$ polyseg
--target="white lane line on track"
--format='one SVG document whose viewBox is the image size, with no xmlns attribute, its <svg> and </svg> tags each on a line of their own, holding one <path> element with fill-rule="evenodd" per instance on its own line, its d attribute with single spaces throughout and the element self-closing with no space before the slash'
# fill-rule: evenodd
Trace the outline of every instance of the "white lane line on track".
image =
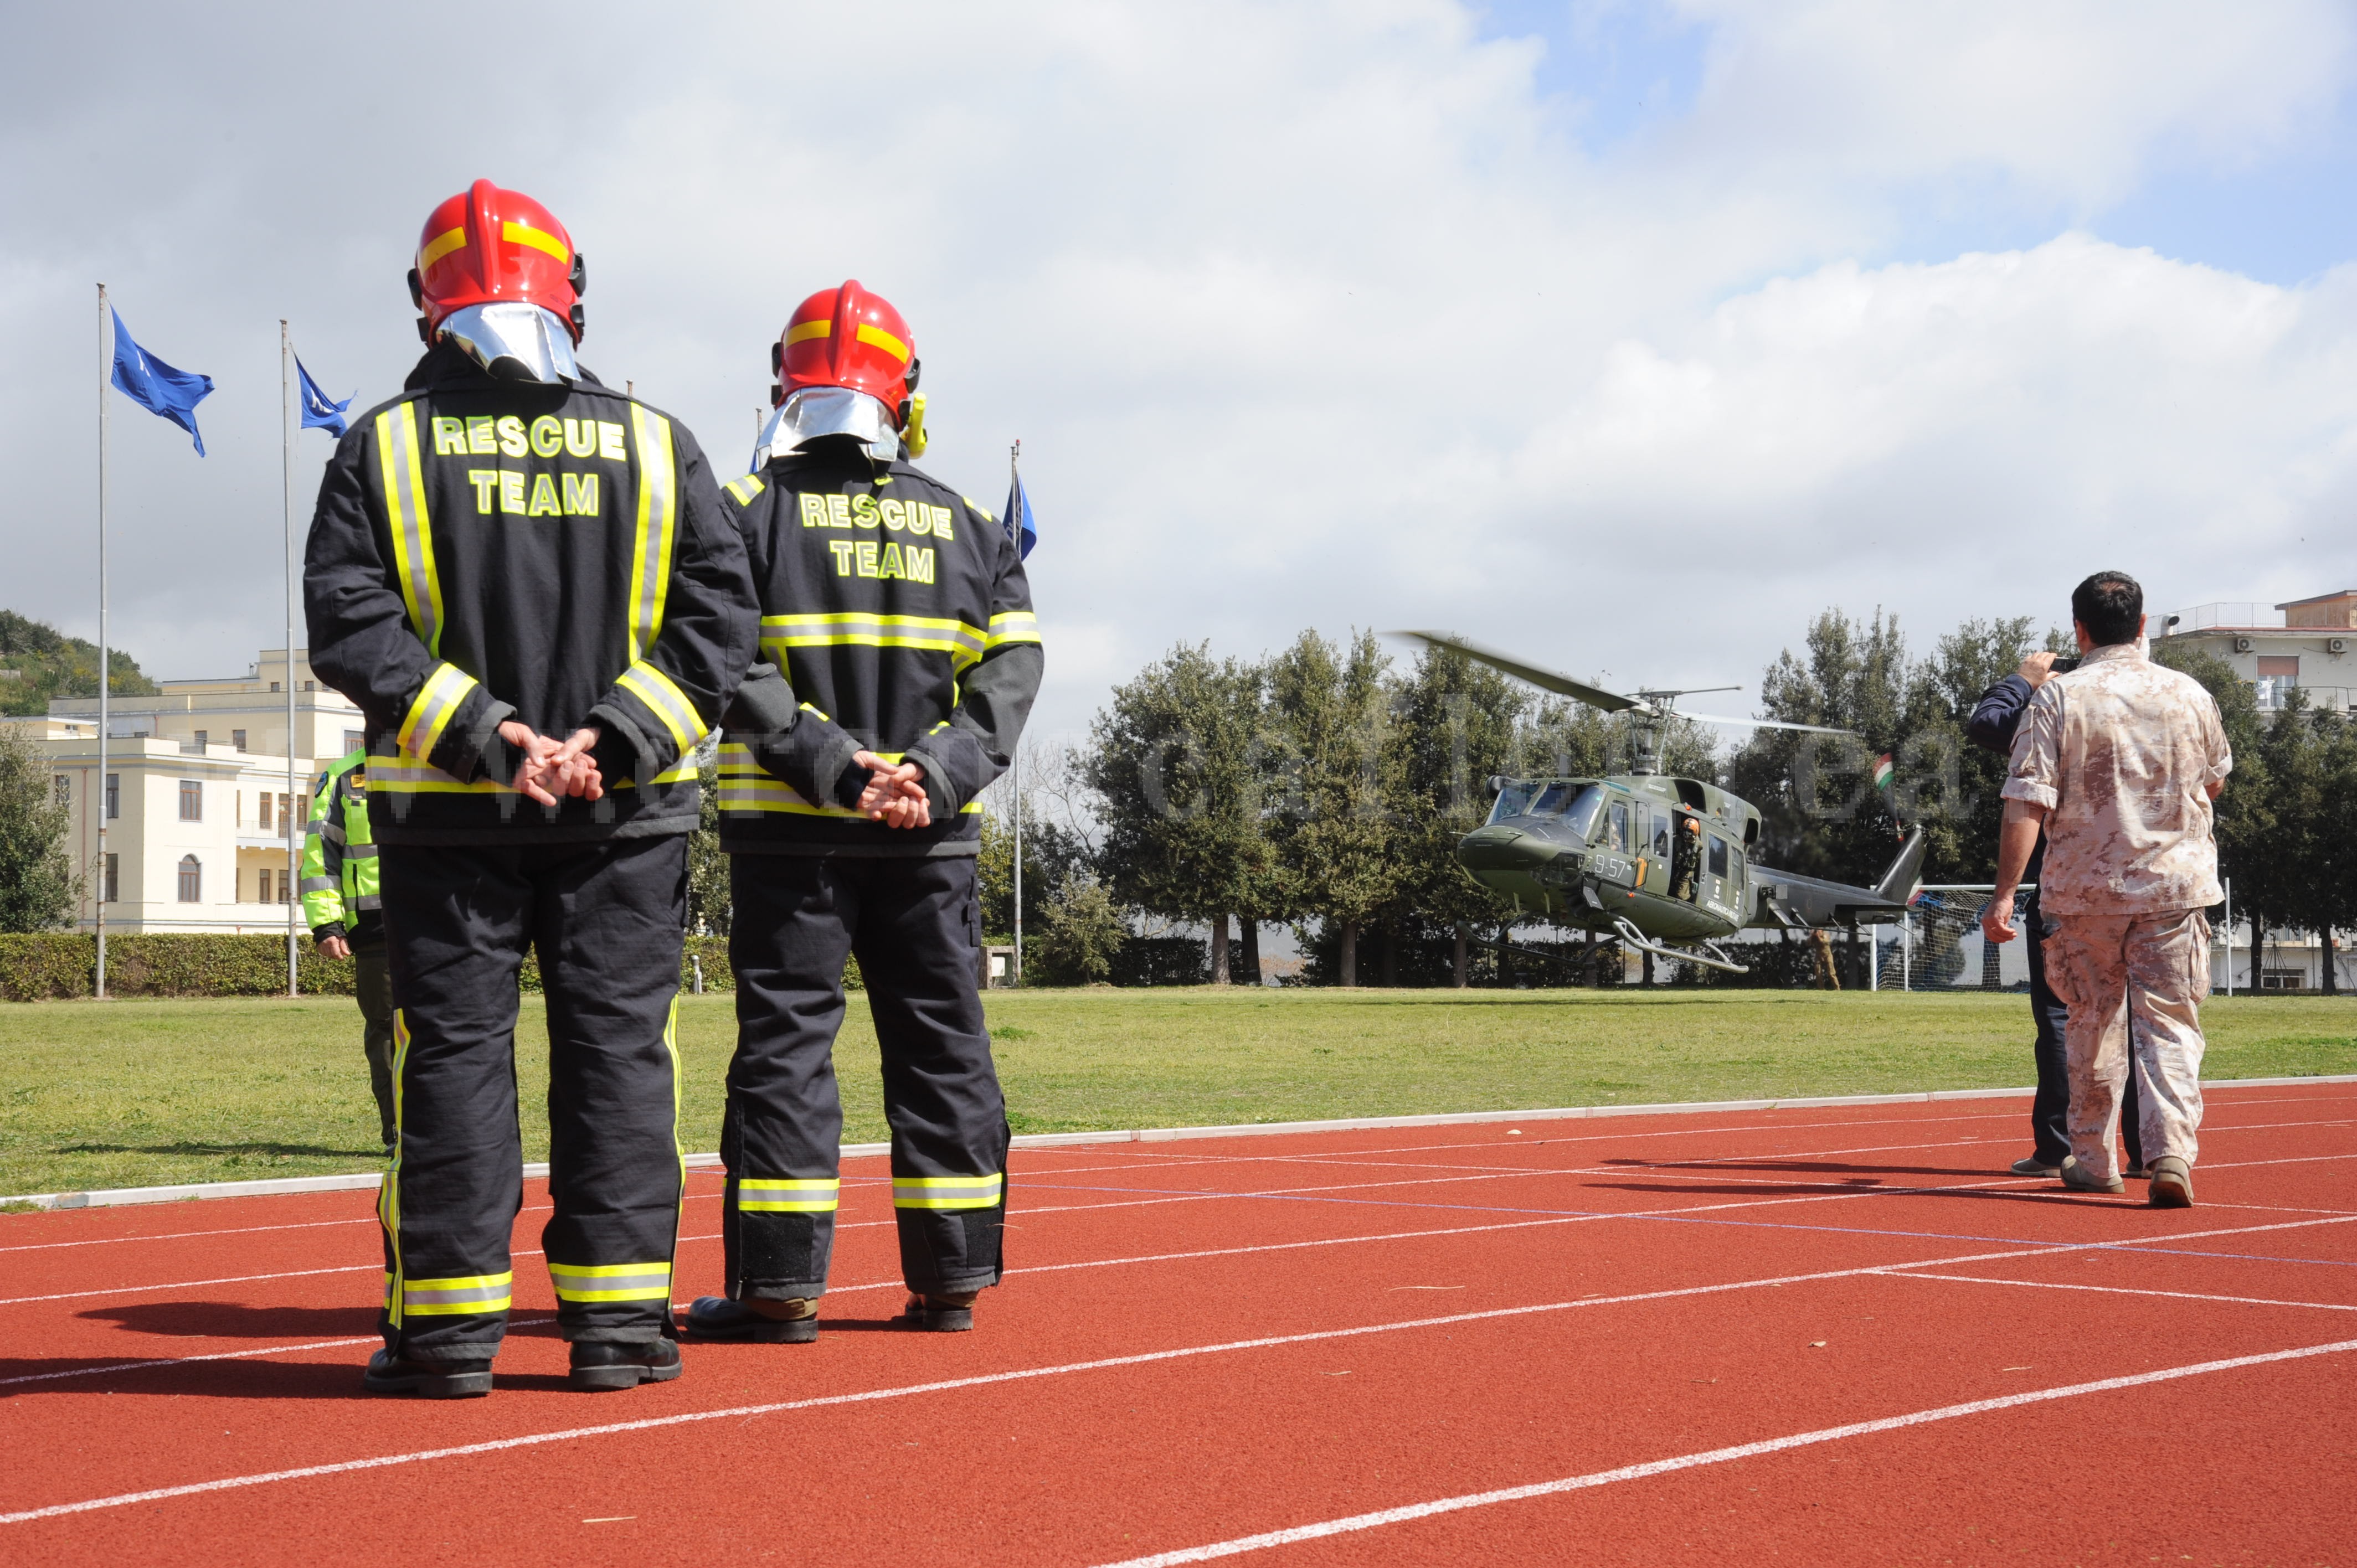
<svg viewBox="0 0 2357 1568">
<path fill-rule="evenodd" d="M 372 1270 L 382 1273 L 383 1261 L 380 1258 L 364 1262 L 332 1267 L 138 1286 L 113 1287 L 0 1300 L 1 1306 L 116 1294 L 157 1293 L 236 1283 L 246 1283 Z M 511 1260 L 544 1256 L 542 1250 L 511 1250 Z M 680 1243 L 721 1240 L 719 1234 L 708 1236 L 679 1237 Z"/>
<path fill-rule="evenodd" d="M 382 1344 L 382 1336 L 374 1334 L 361 1337 L 158 1359 L 135 1361 L 0 1379 L 1 1387 L 124 1371 L 156 1369 L 191 1364 L 254 1358 L 363 1344 Z M 510 1329 L 554 1322 L 554 1317 L 511 1318 Z"/>
<path fill-rule="evenodd" d="M 1439 1499 L 1125 1560 L 1103 1568 L 1169 1568 L 1489 1506 L 1560 1494 L 1770 1455 L 1802 1447 L 2066 1399 L 2140 1387 L 2192 1377 L 2357 1350 L 2357 1339 L 2222 1359 L 1971 1402 L 1710 1450 L 1549 1481 Z"/>
<path fill-rule="evenodd" d="M 1564 1222 L 1676 1218 L 1684 1215 L 1751 1208 L 1868 1197 L 1922 1196 L 1953 1192 L 1983 1191 L 2046 1179 L 2036 1177 L 2005 1177 L 1981 1182 L 1927 1187 L 1864 1187 L 1827 1182 L 1813 1183 L 1758 1180 L 1753 1185 L 1825 1188 L 1783 1197 L 1739 1199 L 1716 1204 L 1547 1217 Z M 1378 1182 L 1250 1192 L 1190 1193 L 1098 1204 L 1028 1207 L 1018 1210 L 1026 1215 L 1091 1211 L 1177 1202 L 1291 1196 L 1374 1187 L 1430 1185 L 1425 1182 Z M 150 1293 L 382 1268 L 382 1260 L 334 1268 L 296 1271 L 134 1287 L 115 1287 L 0 1300 L 0 1306 L 115 1294 Z M 2234 1168 L 2237 1164 L 2267 1165 L 2357 1157 L 2353 1155 L 2304 1157 L 2291 1160 L 2244 1162 L 2203 1166 L 2207 1169 Z M 839 1223 L 838 1230 L 894 1225 L 894 1220 Z M 1555 1176 L 1599 1173 L 1544 1169 L 1512 1175 Z M 2237 1233 L 2237 1231 L 2184 1233 L 2161 1239 L 2174 1240 L 2200 1235 Z M 516 1250 L 511 1259 L 542 1256 L 538 1250 Z M 1448 1182 L 1498 1178 L 1491 1176 L 1459 1176 L 1437 1179 Z M 2327 1211 L 2335 1218 L 2357 1219 L 2357 1213 Z M 716 1237 L 694 1237 L 683 1240 L 709 1240 Z M 2293 1223 L 2330 1223 L 2330 1219 Z M 2044 1245 L 2025 1240 L 2021 1245 Z M 1601 1174 L 1625 1174 L 1616 1170 Z M 2213 1204 L 2213 1208 L 2236 1207 Z"/>
<path fill-rule="evenodd" d="M 1924 1260 L 1914 1265 L 1881 1264 L 1511 1307 L 1174 1348 L 921 1383 L 606 1423 L 186 1484 L 2 1513 L 0 1526 L 170 1498 L 440 1459 L 494 1453 L 587 1438 L 863 1403 L 1114 1369 L 1149 1365 L 1215 1355 L 1593 1308 L 1885 1274 L 1900 1266 L 1934 1267 L 2020 1258 L 2018 1251 Z M 2102 1250 L 2115 1243 L 2067 1244 L 2055 1251 Z M 2336 1222 L 2313 1220 L 2245 1230 L 2273 1230 Z M 2270 1359 L 2280 1359 L 2322 1350 L 2277 1353 Z"/>
<path fill-rule="evenodd" d="M 1139 1160 L 1156 1160 L 1167 1166 L 1249 1163 L 1348 1163 L 1356 1155 L 1386 1155 L 1472 1148 L 1533 1148 L 1577 1143 L 1724 1135 L 1741 1133 L 1792 1132 L 1839 1126 L 1900 1125 L 2014 1119 L 2016 1112 L 1921 1118 L 1895 1118 L 1711 1128 L 1676 1128 L 1586 1134 L 1575 1137 L 1537 1137 L 1527 1144 L 1507 1145 L 1496 1138 L 1445 1144 L 1293 1155 L 1195 1155 L 1148 1146 L 1131 1150 L 1104 1145 L 1081 1145 L 1070 1151 L 1073 1155 L 1119 1154 L 1125 1162 L 1106 1166 L 1044 1170 L 1034 1174 L 1041 1177 L 1133 1168 Z M 0 1247 L 0 1252 L 185 1239 L 322 1226 L 376 1224 L 372 1214 L 344 1219 L 184 1232 L 100 1238 Z M 2312 1103 L 2351 1096 L 2292 1096 L 2263 1100 L 2235 1100 L 2235 1107 L 2273 1103 Z M 691 1180 L 704 1176 L 725 1181 L 725 1172 L 699 1165 L 687 1172 Z M 1023 1150 L 1027 1159 L 1061 1155 L 1062 1149 Z M 686 1201 L 717 1199 L 718 1191 L 686 1192 Z M 2344 1125 L 2342 1122 L 2294 1122 L 2261 1126 Z M 2256 1129 L 2209 1122 L 2204 1130 L 2222 1132 Z M 518 1213 L 549 1212 L 548 1204 L 523 1207 Z M 1813 1157 L 1805 1152 L 1775 1154 L 1778 1158 Z M 1943 1144 L 1901 1145 L 1889 1148 L 1948 1146 Z"/>
<path fill-rule="evenodd" d="M 1903 1266 L 1882 1271 L 1889 1277 L 1952 1282 L 2152 1296 L 2180 1300 L 2357 1312 L 2357 1305 L 2235 1296 L 2232 1295 L 2081 1283 L 1918 1273 Z"/>
</svg>

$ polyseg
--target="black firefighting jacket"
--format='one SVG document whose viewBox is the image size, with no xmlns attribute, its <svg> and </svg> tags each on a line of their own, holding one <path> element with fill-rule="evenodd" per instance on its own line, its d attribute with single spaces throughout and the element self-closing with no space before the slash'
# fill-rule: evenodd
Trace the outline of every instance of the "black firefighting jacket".
<svg viewBox="0 0 2357 1568">
<path fill-rule="evenodd" d="M 759 600 L 761 660 L 725 721 L 720 762 L 720 843 L 728 853 L 925 856 L 975 854 L 979 837 L 978 793 L 1006 769 L 1040 681 L 1043 658 L 1020 554 L 994 518 L 905 461 L 876 466 L 855 443 L 828 437 L 723 488 L 724 502 L 742 535 Z M 924 829 L 896 829 L 866 820 L 854 807 L 869 775 L 851 762 L 859 749 L 921 765 L 932 822 Z"/>
<path fill-rule="evenodd" d="M 694 438 L 673 420 L 586 377 L 573 388 L 495 381 L 447 343 L 425 354 L 399 397 L 356 419 L 326 470 L 307 548 L 306 600 L 313 667 L 366 715 L 371 828 L 380 843 L 473 844 L 567 841 L 690 832 L 698 818 L 694 748 L 722 715 L 754 655 L 759 625 L 743 549 Z M 509 788 L 519 760 L 496 731 L 510 717 L 558 740 L 594 724 L 606 799 L 544 807 Z"/>
</svg>

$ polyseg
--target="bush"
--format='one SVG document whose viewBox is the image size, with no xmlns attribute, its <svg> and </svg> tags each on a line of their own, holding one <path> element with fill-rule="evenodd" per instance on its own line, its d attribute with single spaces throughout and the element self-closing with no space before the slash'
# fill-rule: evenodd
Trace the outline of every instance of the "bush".
<svg viewBox="0 0 2357 1568">
<path fill-rule="evenodd" d="M 1117 958 L 1129 939 L 1125 922 L 1107 890 L 1092 875 L 1071 870 L 1043 914 L 1043 929 L 1030 945 L 1028 977 L 1046 985 L 1084 985 L 1109 981 Z"/>
<path fill-rule="evenodd" d="M 145 934 L 109 937 L 108 993 L 122 997 L 202 997 L 283 995 L 286 983 L 284 938 L 276 935 Z M 0 935 L 0 1000 L 19 1002 L 90 997 L 93 993 L 96 944 L 92 935 L 72 933 Z M 351 994 L 352 965 L 321 957 L 307 936 L 298 940 L 298 987 L 305 995 Z M 682 989 L 692 990 L 694 958 L 701 957 L 706 991 L 734 990 L 726 938 L 688 938 L 683 956 Z M 527 954 L 519 979 L 522 991 L 537 993 L 542 988 L 536 957 Z M 845 989 L 865 989 L 855 960 L 846 965 Z"/>
</svg>

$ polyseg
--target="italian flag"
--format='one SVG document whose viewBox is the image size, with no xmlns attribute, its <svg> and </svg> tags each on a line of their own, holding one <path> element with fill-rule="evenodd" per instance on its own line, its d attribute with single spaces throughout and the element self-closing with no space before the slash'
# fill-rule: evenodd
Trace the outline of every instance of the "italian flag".
<svg viewBox="0 0 2357 1568">
<path fill-rule="evenodd" d="M 1872 783 L 1877 789 L 1887 789 L 1890 784 L 1895 771 L 1891 754 L 1885 753 L 1876 758 L 1872 773 Z"/>
</svg>

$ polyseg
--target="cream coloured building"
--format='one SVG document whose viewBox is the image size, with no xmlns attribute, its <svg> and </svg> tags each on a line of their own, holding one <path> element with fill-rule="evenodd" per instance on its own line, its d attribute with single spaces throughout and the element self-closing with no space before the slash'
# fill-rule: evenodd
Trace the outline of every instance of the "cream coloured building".
<svg viewBox="0 0 2357 1568">
<path fill-rule="evenodd" d="M 299 649 L 290 678 L 286 650 L 264 650 L 242 678 L 163 682 L 157 696 L 111 697 L 105 777 L 98 772 L 97 698 L 53 699 L 44 717 L 5 721 L 29 729 L 48 757 L 54 789 L 72 811 L 72 846 L 86 880 L 76 929 L 92 930 L 102 891 L 109 932 L 273 932 L 285 929 L 309 789 L 325 766 L 361 744 L 362 719 L 357 708 L 336 692 L 320 686 Z M 296 790 L 287 790 L 289 679 L 295 689 Z M 99 862 L 97 804 L 105 811 L 105 861 Z"/>
</svg>

